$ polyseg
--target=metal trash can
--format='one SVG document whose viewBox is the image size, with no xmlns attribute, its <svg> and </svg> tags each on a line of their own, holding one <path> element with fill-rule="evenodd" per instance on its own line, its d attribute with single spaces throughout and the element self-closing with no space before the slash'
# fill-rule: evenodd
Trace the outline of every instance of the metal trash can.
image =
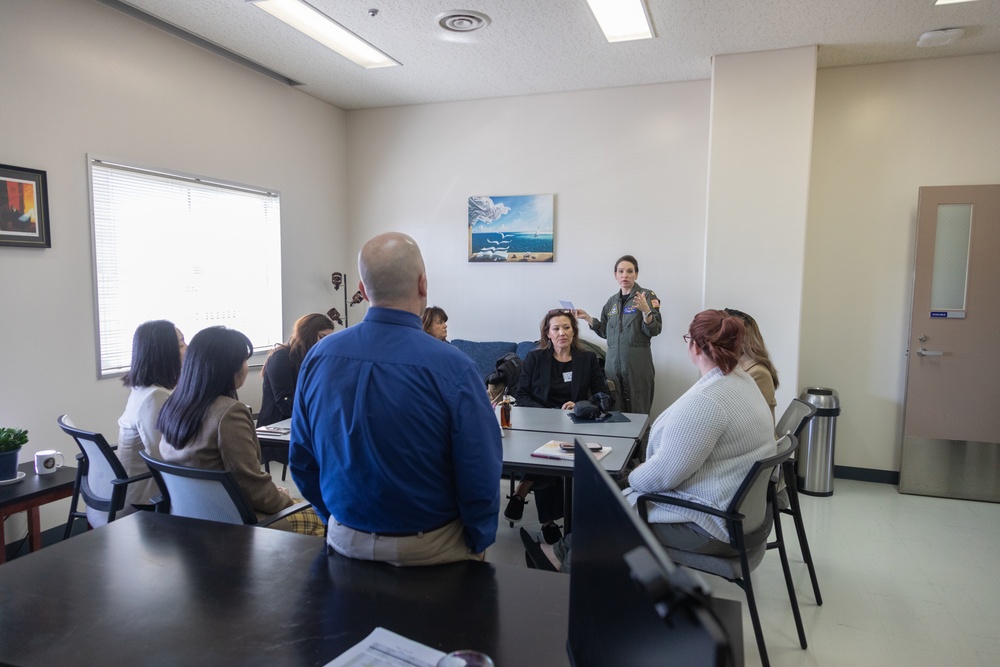
<svg viewBox="0 0 1000 667">
<path fill-rule="evenodd" d="M 834 451 L 836 431 L 836 420 L 841 411 L 838 393 L 834 389 L 813 387 L 803 391 L 799 398 L 817 408 L 817 412 L 800 435 L 800 440 L 796 463 L 798 490 L 802 493 L 815 496 L 831 496 L 833 491 Z"/>
</svg>

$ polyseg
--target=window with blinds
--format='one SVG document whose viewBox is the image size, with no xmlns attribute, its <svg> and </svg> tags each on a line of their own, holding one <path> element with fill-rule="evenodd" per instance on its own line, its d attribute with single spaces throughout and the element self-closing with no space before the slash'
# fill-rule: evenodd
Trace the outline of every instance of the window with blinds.
<svg viewBox="0 0 1000 667">
<path fill-rule="evenodd" d="M 207 326 L 222 325 L 243 331 L 260 351 L 281 342 L 280 196 L 274 192 L 198 177 L 134 167 L 90 158 L 94 261 L 98 321 L 99 377 L 125 373 L 130 366 L 132 336 L 137 326 L 146 320 L 163 319 L 172 321 L 190 341 L 194 334 Z"/>
</svg>

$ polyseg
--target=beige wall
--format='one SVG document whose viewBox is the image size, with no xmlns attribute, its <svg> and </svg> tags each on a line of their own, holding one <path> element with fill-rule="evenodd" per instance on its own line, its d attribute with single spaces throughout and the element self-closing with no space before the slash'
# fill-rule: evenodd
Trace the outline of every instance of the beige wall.
<svg viewBox="0 0 1000 667">
<path fill-rule="evenodd" d="M 777 414 L 797 395 L 800 305 L 802 300 L 804 244 L 808 198 L 816 74 L 816 47 L 790 49 L 713 57 L 711 128 L 709 156 L 708 213 L 704 291 L 706 307 L 733 307 L 751 314 L 765 334 L 770 354 L 780 376 L 776 394 Z"/>
<path fill-rule="evenodd" d="M 613 263 L 621 254 L 634 254 L 640 263 L 639 284 L 656 291 L 662 301 L 664 331 L 651 345 L 657 374 L 656 407 L 662 409 L 697 378 L 680 337 L 700 305 L 704 255 L 709 95 L 709 81 L 348 112 L 349 217 L 355 249 L 376 232 L 396 229 L 413 235 L 422 247 L 428 269 L 430 303 L 443 307 L 449 313 L 449 337 L 479 340 L 537 340 L 541 317 L 563 299 L 596 314 L 618 286 L 613 279 Z M 555 262 L 550 264 L 468 264 L 467 198 L 474 195 L 550 194 L 555 193 Z"/>
<path fill-rule="evenodd" d="M 838 423 L 837 464 L 898 471 L 913 253 L 918 187 L 932 185 L 1000 183 L 1000 55 L 991 55 L 824 70 L 819 71 L 806 254 L 805 294 L 802 312 L 801 385 L 831 386 L 839 390 L 844 412 Z"/>
<path fill-rule="evenodd" d="M 302 313 L 329 308 L 335 298 L 328 277 L 343 255 L 345 219 L 345 113 L 311 97 L 170 36 L 92 0 L 35 0 L 0 3 L 0 90 L 4 90 L 0 127 L 0 162 L 48 171 L 52 249 L 0 248 L 0 311 L 4 331 L 0 354 L 0 425 L 28 428 L 30 440 L 20 456 L 26 462 L 36 450 L 54 448 L 72 454 L 72 442 L 56 427 L 55 418 L 68 412 L 78 424 L 104 432 L 112 442 L 117 440 L 117 421 L 128 395 L 117 380 L 96 380 L 94 305 L 86 154 L 92 154 L 276 189 L 282 193 L 282 251 L 285 330 Z M 65 521 L 67 503 L 44 507 L 43 520 L 47 526 Z M 251 403 L 259 403 L 259 379 L 253 373 L 242 396 Z"/>
<path fill-rule="evenodd" d="M 921 185 L 1000 182 L 1000 56 L 994 55 L 818 71 L 811 163 L 799 167 L 810 179 L 808 213 L 804 227 L 769 219 L 762 203 L 747 211 L 746 226 L 729 230 L 745 239 L 774 237 L 794 254 L 805 242 L 801 305 L 792 301 L 786 310 L 761 300 L 758 274 L 735 275 L 720 263 L 705 270 L 709 81 L 348 113 L 349 206 L 354 250 L 372 233 L 397 227 L 414 235 L 424 248 L 429 267 L 431 301 L 449 311 L 452 338 L 531 338 L 541 313 L 566 298 L 595 310 L 614 289 L 609 276 L 612 259 L 625 252 L 636 253 L 641 262 L 640 282 L 657 290 L 664 302 L 666 331 L 653 345 L 658 382 L 655 409 L 662 409 L 692 382 L 694 374 L 676 340 L 699 307 L 707 284 L 727 301 L 706 306 L 758 303 L 766 314 L 764 332 L 779 358 L 798 359 L 798 373 L 781 367 L 785 400 L 809 385 L 837 388 L 844 408 L 838 424 L 837 465 L 898 471 L 906 333 L 917 187 Z M 464 199 L 471 194 L 556 193 L 556 263 L 550 266 L 467 265 Z M 755 169 L 795 178 L 781 152 L 763 153 Z M 734 195 L 716 204 L 736 212 L 745 202 Z M 758 248 L 766 263 L 767 248 Z"/>
</svg>

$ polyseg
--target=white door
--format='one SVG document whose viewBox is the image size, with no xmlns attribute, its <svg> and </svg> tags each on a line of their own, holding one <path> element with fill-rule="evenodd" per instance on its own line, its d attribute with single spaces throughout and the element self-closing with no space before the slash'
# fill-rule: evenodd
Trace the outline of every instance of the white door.
<svg viewBox="0 0 1000 667">
<path fill-rule="evenodd" d="M 901 492 L 1000 502 L 1000 185 L 920 187 L 913 297 L 909 340 L 900 485 Z"/>
</svg>

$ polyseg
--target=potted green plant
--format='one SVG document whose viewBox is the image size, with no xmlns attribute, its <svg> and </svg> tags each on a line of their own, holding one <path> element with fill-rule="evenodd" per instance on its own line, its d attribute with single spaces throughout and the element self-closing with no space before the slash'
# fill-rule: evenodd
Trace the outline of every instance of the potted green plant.
<svg viewBox="0 0 1000 667">
<path fill-rule="evenodd" d="M 28 442 L 27 431 L 23 429 L 0 427 L 0 481 L 15 479 L 17 476 L 18 454 L 22 446 Z"/>
</svg>

